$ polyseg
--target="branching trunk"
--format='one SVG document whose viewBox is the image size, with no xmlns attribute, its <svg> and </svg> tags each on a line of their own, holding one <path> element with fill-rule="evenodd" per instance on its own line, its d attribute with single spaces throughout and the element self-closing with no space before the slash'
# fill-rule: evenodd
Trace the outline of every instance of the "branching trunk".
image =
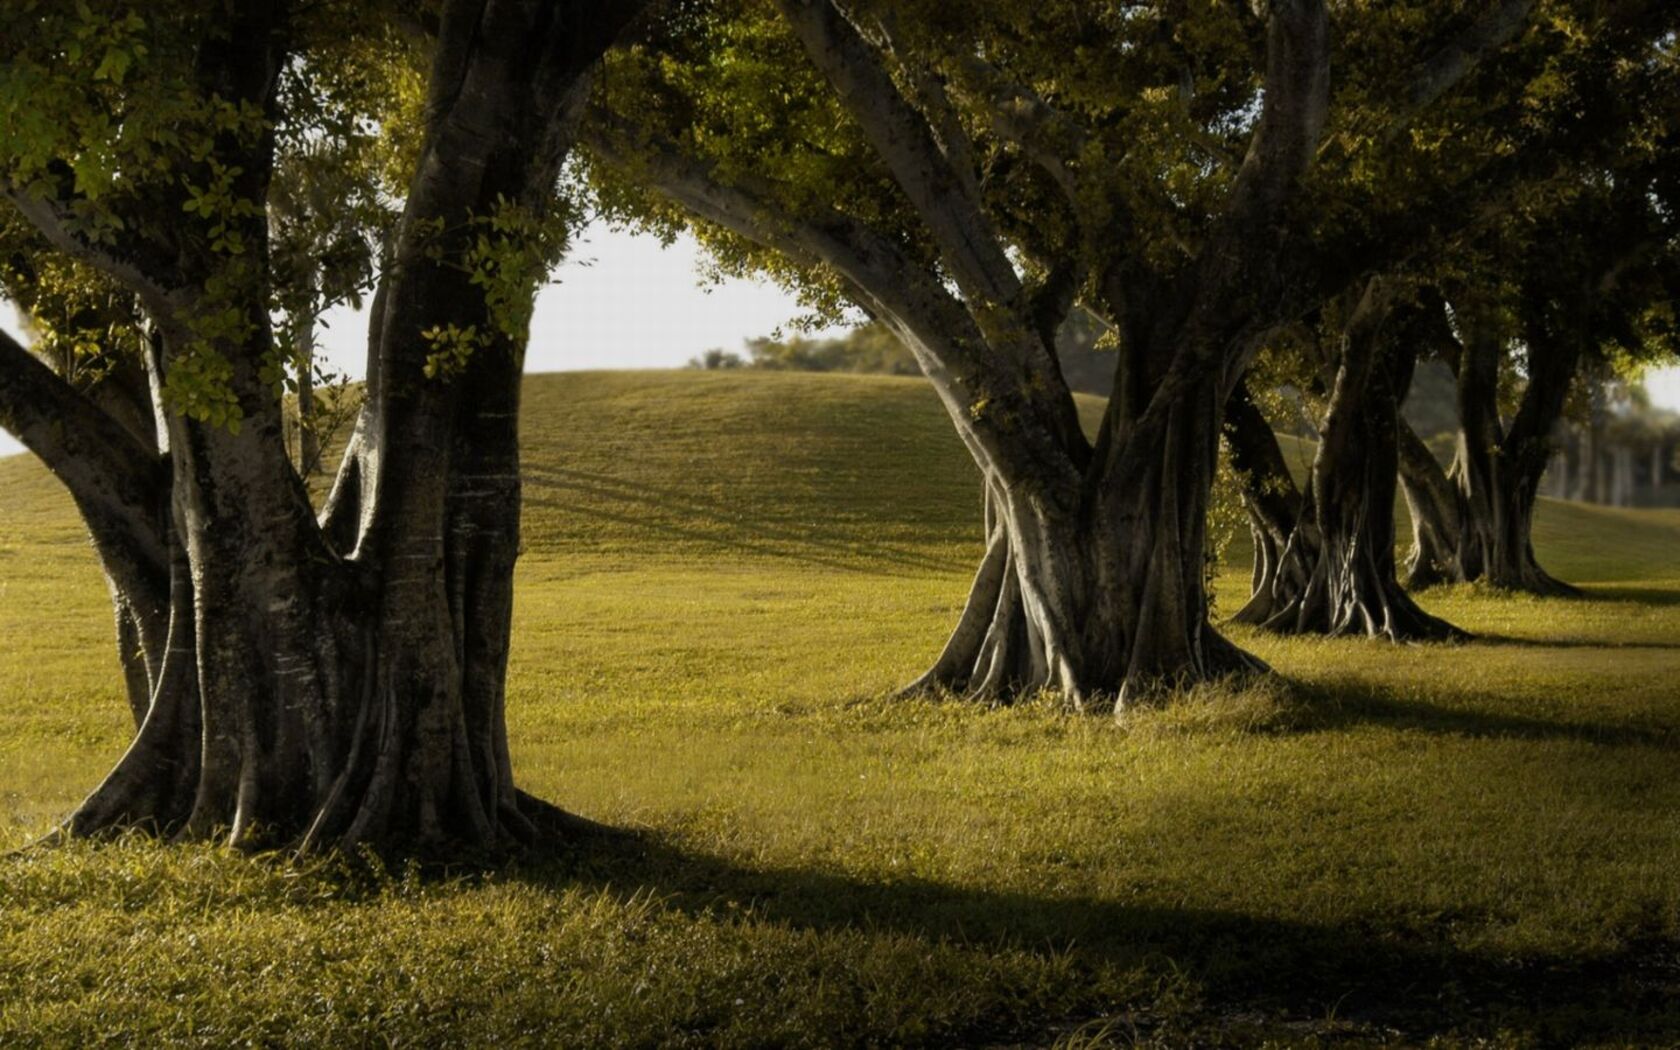
<svg viewBox="0 0 1680 1050">
<path fill-rule="evenodd" d="M 1468 581 L 1481 580 L 1497 588 L 1554 596 L 1573 596 L 1580 592 L 1547 573 L 1535 558 L 1532 543 L 1533 516 L 1540 483 L 1551 455 L 1551 436 L 1562 409 L 1579 356 L 1577 345 L 1534 329 L 1529 338 L 1528 382 L 1517 414 L 1507 431 L 1498 417 L 1498 371 L 1503 348 L 1497 341 L 1474 333 L 1466 342 L 1459 377 L 1460 432 L 1452 476 L 1459 493 L 1460 533 L 1457 552 L 1458 578 Z"/>
<path fill-rule="evenodd" d="M 1235 468 L 1243 486 L 1243 499 L 1254 547 L 1250 601 L 1232 618 L 1237 622 L 1257 625 L 1265 622 L 1276 612 L 1274 595 L 1288 593 L 1306 586 L 1304 578 L 1280 583 L 1282 572 L 1298 572 L 1305 559 L 1284 556 L 1305 515 L 1310 518 L 1311 506 L 1303 507 L 1303 498 L 1292 477 L 1272 427 L 1253 400 L 1245 382 L 1239 383 L 1226 405 L 1225 433 Z M 1297 543 L 1309 542 L 1305 531 Z"/>
<path fill-rule="evenodd" d="M 1211 389 L 1203 402 L 1187 404 L 1153 447 L 1153 456 L 1120 456 L 1115 462 L 1126 475 L 1092 473 L 1074 500 L 1055 500 L 991 474 L 986 496 L 987 549 L 957 626 L 935 665 L 908 688 L 912 691 L 942 689 L 981 699 L 1002 699 L 1050 688 L 1077 709 L 1111 700 L 1121 707 L 1138 698 L 1188 683 L 1266 669 L 1262 662 L 1231 644 L 1209 624 L 1205 583 L 1205 520 L 1217 446 L 1217 406 Z"/>
<path fill-rule="evenodd" d="M 1371 281 L 1340 341 L 1331 396 L 1299 521 L 1281 555 L 1281 563 L 1265 592 L 1257 593 L 1245 611 L 1253 621 L 1270 630 L 1287 633 L 1360 634 L 1397 641 L 1450 640 L 1465 637 L 1464 632 L 1421 609 L 1401 587 L 1396 576 L 1394 504 L 1398 458 L 1399 401 L 1410 380 L 1416 354 L 1410 340 L 1392 338 L 1383 331 L 1387 307 L 1380 281 Z"/>
<path fill-rule="evenodd" d="M 1572 596 L 1580 592 L 1547 573 L 1538 563 L 1532 545 L 1533 516 L 1541 482 L 1553 457 L 1553 439 L 1580 356 L 1580 341 L 1539 322 L 1529 325 L 1527 381 L 1518 410 L 1508 428 L 1499 416 L 1499 372 L 1506 350 L 1499 330 L 1486 330 L 1472 303 L 1459 310 L 1466 337 L 1462 345 L 1453 339 L 1449 359 L 1456 373 L 1459 426 L 1451 471 L 1444 470 L 1420 439 L 1402 424 L 1400 439 L 1401 478 L 1413 522 L 1413 543 L 1408 562 L 1408 588 L 1419 589 L 1438 584 L 1482 581 L 1500 589 L 1552 596 Z"/>
<path fill-rule="evenodd" d="M 245 846 L 289 845 L 306 849 L 497 850 L 584 826 L 514 788 L 503 707 L 520 505 L 517 413 L 523 353 L 518 294 L 535 295 L 535 282 L 501 292 L 497 313 L 460 259 L 497 208 L 513 205 L 539 221 L 549 205 L 594 63 L 642 4 L 458 3 L 444 6 L 430 91 L 427 136 L 387 275 L 375 297 L 366 404 L 333 497 L 319 524 L 288 448 L 285 406 L 260 366 L 274 351 L 264 295 L 244 303 L 246 341 L 218 346 L 241 417 L 236 429 L 170 415 L 165 459 L 146 450 L 111 417 L 4 338 L 0 345 L 0 422 L 29 441 L 75 494 L 107 566 L 138 733 L 126 754 L 63 826 L 66 834 L 95 837 L 131 828 Z M 262 8 L 240 12 L 200 65 L 206 92 L 265 103 L 273 89 L 284 42 Z M 196 341 L 183 310 L 147 291 L 159 332 L 149 364 L 160 381 Z M 451 325 L 484 333 L 458 375 L 429 377 L 426 329 Z M 272 143 L 223 148 L 242 199 L 264 200 Z M 172 266 L 175 287 L 205 287 L 218 276 L 214 256 L 183 254 Z M 239 230 L 247 245 L 267 245 L 266 220 L 259 209 Z M 62 228 L 55 243 L 80 244 Z"/>
</svg>

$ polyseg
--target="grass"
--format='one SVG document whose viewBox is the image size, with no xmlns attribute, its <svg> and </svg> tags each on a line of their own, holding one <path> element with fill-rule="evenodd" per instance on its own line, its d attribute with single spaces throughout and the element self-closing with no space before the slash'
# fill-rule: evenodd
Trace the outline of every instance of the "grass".
<svg viewBox="0 0 1680 1050">
<path fill-rule="evenodd" d="M 924 384 L 869 377 L 602 373 L 533 378 L 527 395 L 528 505 L 510 689 L 510 725 L 524 785 L 576 811 L 641 833 L 494 874 L 347 873 L 138 841 L 28 853 L 0 861 L 0 1045 L 78 1045 L 98 1042 L 647 1045 L 1674 1045 L 1680 1034 L 1680 515 L 1543 504 L 1536 541 L 1544 564 L 1590 592 L 1583 602 L 1507 598 L 1469 587 L 1429 593 L 1425 604 L 1484 636 L 1462 647 L 1280 639 L 1232 631 L 1281 671 L 1281 683 L 1208 689 L 1122 720 L 1070 717 L 1044 702 L 993 711 L 953 702 L 890 702 L 885 695 L 933 657 L 960 606 L 978 549 L 975 475 Z M 65 812 L 115 758 L 129 735 L 102 583 L 65 498 L 31 462 L 0 463 L 0 849 L 22 844 Z M 1236 609 L 1246 581 L 1238 565 L 1217 581 L 1220 609 Z"/>
</svg>

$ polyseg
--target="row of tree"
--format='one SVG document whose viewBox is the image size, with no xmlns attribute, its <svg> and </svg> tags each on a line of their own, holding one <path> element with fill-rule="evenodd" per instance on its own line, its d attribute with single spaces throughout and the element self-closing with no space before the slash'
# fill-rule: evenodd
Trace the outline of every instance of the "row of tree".
<svg viewBox="0 0 1680 1050">
<path fill-rule="evenodd" d="M 519 506 L 518 384 L 534 292 L 585 210 L 665 234 L 692 229 L 722 271 L 770 275 L 828 317 L 859 308 L 910 351 L 982 472 L 986 550 L 957 629 L 917 686 L 998 698 L 1049 686 L 1078 706 L 1262 666 L 1210 624 L 1204 550 L 1222 436 L 1244 479 L 1259 553 L 1249 619 L 1277 629 L 1451 637 L 1395 580 L 1393 495 L 1401 478 L 1421 533 L 1413 574 L 1555 591 L 1527 543 L 1534 492 L 1571 376 L 1612 347 L 1645 354 L 1672 326 L 1680 10 L 1665 0 L 1519 0 L 1328 5 L 1324 0 L 1104 3 L 1081 0 L 151 0 L 0 4 L 0 280 L 45 336 L 34 352 L 0 338 L 0 421 L 50 466 L 76 498 L 110 582 L 137 736 L 120 763 L 64 826 L 78 836 L 138 826 L 247 844 L 495 847 L 565 833 L 579 823 L 514 788 L 502 708 Z M 366 393 L 329 494 L 317 507 L 286 437 L 287 404 L 313 401 L 312 320 L 326 307 L 365 296 L 370 305 Z M 1396 409 L 1419 357 L 1440 357 L 1454 372 L 1461 432 L 1452 470 L 1420 456 Z M 1268 392 L 1286 384 L 1320 413 L 1318 453 L 1304 487 L 1283 471 Z M 1110 375 L 1071 379 L 1056 348 L 1072 324 L 1113 353 Z M 1099 384 L 1108 402 L 1095 436 L 1080 429 L 1074 382 Z"/>
</svg>

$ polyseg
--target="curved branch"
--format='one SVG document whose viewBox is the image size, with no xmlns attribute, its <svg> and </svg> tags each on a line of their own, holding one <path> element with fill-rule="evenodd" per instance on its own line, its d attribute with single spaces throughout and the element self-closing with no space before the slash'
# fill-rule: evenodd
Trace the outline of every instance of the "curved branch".
<svg viewBox="0 0 1680 1050">
<path fill-rule="evenodd" d="M 1002 305 L 1013 303 L 1022 285 L 992 226 L 985 217 L 977 200 L 966 191 L 964 180 L 942 152 L 926 120 L 902 96 L 870 46 L 847 16 L 830 0 L 780 0 L 778 5 L 819 71 L 833 87 L 930 230 L 966 299 L 979 304 Z"/>
<path fill-rule="evenodd" d="M 1401 114 L 1389 124 L 1382 135 L 1385 140 L 1392 140 L 1404 132 L 1418 115 L 1468 76 L 1485 57 L 1517 36 L 1526 25 L 1533 6 L 1533 0 L 1507 0 L 1490 10 L 1421 63 L 1403 94 L 1405 101 Z"/>
<path fill-rule="evenodd" d="M 77 391 L 4 331 L 0 331 L 0 424 L 35 454 L 69 490 L 100 545 L 117 544 L 159 575 L 167 572 L 168 560 L 161 510 L 164 502 L 159 495 L 168 491 L 165 460 L 143 446 L 124 426 Z"/>
<path fill-rule="evenodd" d="M 860 221 L 831 208 L 815 218 L 794 216 L 775 205 L 775 187 L 747 176 L 725 185 L 705 162 L 687 157 L 672 147 L 644 142 L 632 158 L 603 131 L 611 117 L 588 122 L 582 140 L 607 163 L 633 171 L 641 181 L 702 219 L 807 265 L 823 265 L 837 272 L 849 286 L 864 293 L 871 311 L 897 319 L 894 327 L 915 336 L 907 341 L 962 432 L 978 441 L 987 460 L 1021 484 L 1074 484 L 1077 476 L 1065 439 L 1052 424 L 1033 425 L 1046 418 L 1028 398 L 1016 377 L 988 349 L 975 320 L 936 275 L 906 256 L 894 242 Z"/>
<path fill-rule="evenodd" d="M 62 202 L 7 187 L 3 195 L 54 247 L 102 272 L 138 295 L 153 314 L 160 318 L 172 317 L 179 309 L 183 282 L 173 265 L 147 246 L 123 239 L 112 245 L 100 245 L 75 231 L 73 218 Z"/>
</svg>

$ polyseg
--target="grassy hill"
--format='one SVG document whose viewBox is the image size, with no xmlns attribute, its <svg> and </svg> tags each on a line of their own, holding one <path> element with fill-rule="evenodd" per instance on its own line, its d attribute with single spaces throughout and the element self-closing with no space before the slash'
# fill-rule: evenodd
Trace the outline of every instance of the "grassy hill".
<svg viewBox="0 0 1680 1050">
<path fill-rule="evenodd" d="M 526 386 L 527 506 L 509 705 L 516 764 L 526 786 L 590 817 L 645 832 L 637 842 L 580 847 L 575 857 L 488 877 L 355 879 L 202 849 L 162 850 L 142 842 L 37 852 L 0 861 L 0 1044 L 160 1041 L 550 1043 L 564 1045 L 1131 1045 L 1511 1041 L 1672 1044 L 1680 1030 L 1680 514 L 1543 503 L 1536 542 L 1545 565 L 1591 592 L 1583 602 L 1501 598 L 1469 587 L 1429 593 L 1425 603 L 1485 637 L 1462 647 L 1280 639 L 1233 631 L 1281 673 L 1280 684 L 1210 691 L 1123 720 L 1069 717 L 1038 703 L 1005 710 L 885 698 L 934 656 L 961 605 L 979 548 L 977 478 L 927 386 L 916 380 L 838 375 L 680 372 L 537 375 Z M 66 498 L 37 465 L 0 459 L 0 848 L 22 844 L 67 810 L 112 762 L 129 737 L 102 581 Z M 1220 608 L 1241 602 L 1246 565 L 1219 579 Z"/>
</svg>

